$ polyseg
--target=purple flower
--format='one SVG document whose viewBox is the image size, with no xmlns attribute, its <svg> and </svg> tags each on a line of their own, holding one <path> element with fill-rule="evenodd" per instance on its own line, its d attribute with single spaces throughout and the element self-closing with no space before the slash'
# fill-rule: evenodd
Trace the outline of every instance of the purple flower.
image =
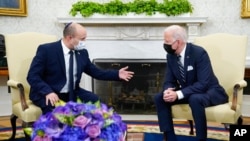
<svg viewBox="0 0 250 141">
<path fill-rule="evenodd" d="M 61 125 L 64 127 L 60 128 L 62 127 L 58 127 L 60 126 L 58 125 L 54 126 L 51 126 L 46 128 L 45 131 L 47 134 L 48 135 L 51 137 L 56 137 L 54 138 L 58 137 L 62 136 L 61 135 L 64 131 L 67 126 L 68 125 Z"/>
<path fill-rule="evenodd" d="M 69 126 L 68 126 L 60 136 L 56 138 L 53 138 L 53 141 L 82 141 L 90 137 L 88 136 L 90 135 L 88 135 L 83 131 L 81 127 Z"/>
<path fill-rule="evenodd" d="M 123 141 L 123 136 L 127 129 L 127 125 L 123 122 L 121 116 L 114 112 L 112 108 L 108 108 L 108 106 L 99 101 L 95 103 L 82 103 L 70 102 L 66 103 L 60 102 L 64 104 L 57 104 L 57 107 L 50 113 L 41 116 L 34 124 L 31 137 L 33 141 Z"/>
<path fill-rule="evenodd" d="M 76 117 L 73 123 L 73 126 L 78 126 L 82 128 L 84 128 L 91 120 L 91 118 L 88 118 L 82 115 L 78 115 L 80 116 Z"/>
<path fill-rule="evenodd" d="M 101 131 L 101 130 L 99 126 L 95 124 L 91 125 L 90 125 L 86 127 L 86 132 L 90 137 L 91 138 L 95 138 L 100 135 Z"/>
<path fill-rule="evenodd" d="M 44 137 L 38 136 L 34 136 L 36 137 L 32 140 L 35 141 L 52 141 L 52 139 L 47 136 L 42 136 Z"/>
</svg>

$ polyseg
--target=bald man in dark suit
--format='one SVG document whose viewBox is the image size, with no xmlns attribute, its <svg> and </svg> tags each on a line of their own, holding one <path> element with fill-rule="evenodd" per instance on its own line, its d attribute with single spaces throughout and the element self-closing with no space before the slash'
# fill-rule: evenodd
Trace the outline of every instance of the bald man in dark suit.
<svg viewBox="0 0 250 141">
<path fill-rule="evenodd" d="M 33 59 L 28 73 L 27 80 L 31 87 L 30 92 L 30 98 L 35 105 L 39 106 L 42 110 L 44 114 L 53 110 L 56 102 L 60 99 L 66 102 L 71 101 L 76 101 L 78 97 L 84 102 L 94 102 L 99 100 L 98 96 L 91 92 L 84 89 L 79 86 L 82 74 L 85 73 L 90 76 L 96 79 L 103 80 L 108 80 L 121 81 L 119 80 L 129 81 L 132 77 L 134 73 L 130 71 L 127 71 L 128 67 L 121 68 L 120 70 L 102 70 L 98 68 L 93 64 L 91 62 L 89 58 L 88 52 L 85 48 L 85 42 L 87 35 L 86 29 L 82 25 L 75 23 L 70 23 L 65 26 L 63 33 L 63 38 L 55 42 L 40 45 L 37 50 L 36 54 Z M 69 60 L 70 56 L 69 52 L 73 52 L 74 67 L 72 76 L 74 80 L 73 88 L 73 92 L 69 93 L 70 92 L 69 85 Z"/>
</svg>

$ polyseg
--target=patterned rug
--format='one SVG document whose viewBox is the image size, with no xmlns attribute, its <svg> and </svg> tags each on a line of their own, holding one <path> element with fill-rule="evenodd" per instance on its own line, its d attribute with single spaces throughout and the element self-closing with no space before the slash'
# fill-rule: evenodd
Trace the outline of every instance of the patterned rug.
<svg viewBox="0 0 250 141">
<path fill-rule="evenodd" d="M 159 127 L 157 122 L 138 122 L 126 121 L 126 122 L 128 126 L 128 133 L 162 133 L 159 131 Z M 224 128 L 216 127 L 208 127 L 208 138 L 220 140 L 225 141 L 229 141 L 229 131 L 225 130 Z M 190 130 L 190 128 L 188 124 L 176 124 L 174 125 L 175 133 L 178 135 L 193 136 L 189 134 Z M 195 133 L 195 130 L 194 131 Z"/>
<path fill-rule="evenodd" d="M 158 124 L 157 122 L 153 122 L 145 121 L 147 122 L 129 121 L 124 121 L 127 123 L 128 129 L 128 134 L 131 133 L 160 133 L 159 129 Z M 229 132 L 224 129 L 225 128 L 213 127 L 208 127 L 208 138 L 220 140 L 225 141 L 229 141 Z M 177 135 L 181 135 L 190 136 L 189 134 L 190 128 L 189 130 L 189 125 L 185 124 L 175 124 L 175 132 Z M 11 135 L 11 129 L 9 128 L 3 128 L 5 129 L 0 129 L 0 141 L 8 139 Z M 20 138 L 24 137 L 23 130 L 19 127 L 16 134 L 16 138 Z"/>
<path fill-rule="evenodd" d="M 0 128 L 0 141 L 2 140 L 6 140 L 6 139 L 10 138 L 10 137 L 12 133 L 12 132 L 11 128 Z M 20 138 L 24 137 L 24 135 L 23 131 L 21 127 L 18 127 L 17 130 L 16 134 L 16 138 Z"/>
</svg>

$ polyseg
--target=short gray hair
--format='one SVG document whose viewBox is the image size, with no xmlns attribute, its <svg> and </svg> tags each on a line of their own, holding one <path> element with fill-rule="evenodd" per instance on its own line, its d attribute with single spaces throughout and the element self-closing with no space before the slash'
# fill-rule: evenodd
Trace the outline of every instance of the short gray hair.
<svg viewBox="0 0 250 141">
<path fill-rule="evenodd" d="M 169 27 L 165 28 L 164 33 L 166 32 L 170 32 L 172 33 L 172 37 L 175 39 L 179 39 L 183 41 L 183 42 L 187 42 L 187 33 L 185 29 L 185 28 L 182 27 L 178 25 L 170 25 L 172 26 L 167 26 Z"/>
</svg>

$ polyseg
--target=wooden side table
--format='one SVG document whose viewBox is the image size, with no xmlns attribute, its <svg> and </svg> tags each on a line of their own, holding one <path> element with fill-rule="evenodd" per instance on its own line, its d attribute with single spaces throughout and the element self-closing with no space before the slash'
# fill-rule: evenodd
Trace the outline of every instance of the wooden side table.
<svg viewBox="0 0 250 141">
<path fill-rule="evenodd" d="M 9 77 L 8 68 L 6 67 L 0 67 L 0 76 L 5 76 Z M 10 94 L 10 87 L 8 87 L 8 91 Z"/>
<path fill-rule="evenodd" d="M 250 68 L 245 68 L 245 78 L 250 78 Z"/>
<path fill-rule="evenodd" d="M 246 86 L 243 90 L 244 95 L 249 95 L 250 93 L 250 84 L 249 86 L 250 82 L 250 68 L 245 68 L 245 71 L 244 80 L 246 80 L 248 84 L 247 87 Z"/>
<path fill-rule="evenodd" d="M 6 67 L 0 67 L 0 76 L 8 76 L 9 75 L 8 70 L 8 68 Z"/>
</svg>

